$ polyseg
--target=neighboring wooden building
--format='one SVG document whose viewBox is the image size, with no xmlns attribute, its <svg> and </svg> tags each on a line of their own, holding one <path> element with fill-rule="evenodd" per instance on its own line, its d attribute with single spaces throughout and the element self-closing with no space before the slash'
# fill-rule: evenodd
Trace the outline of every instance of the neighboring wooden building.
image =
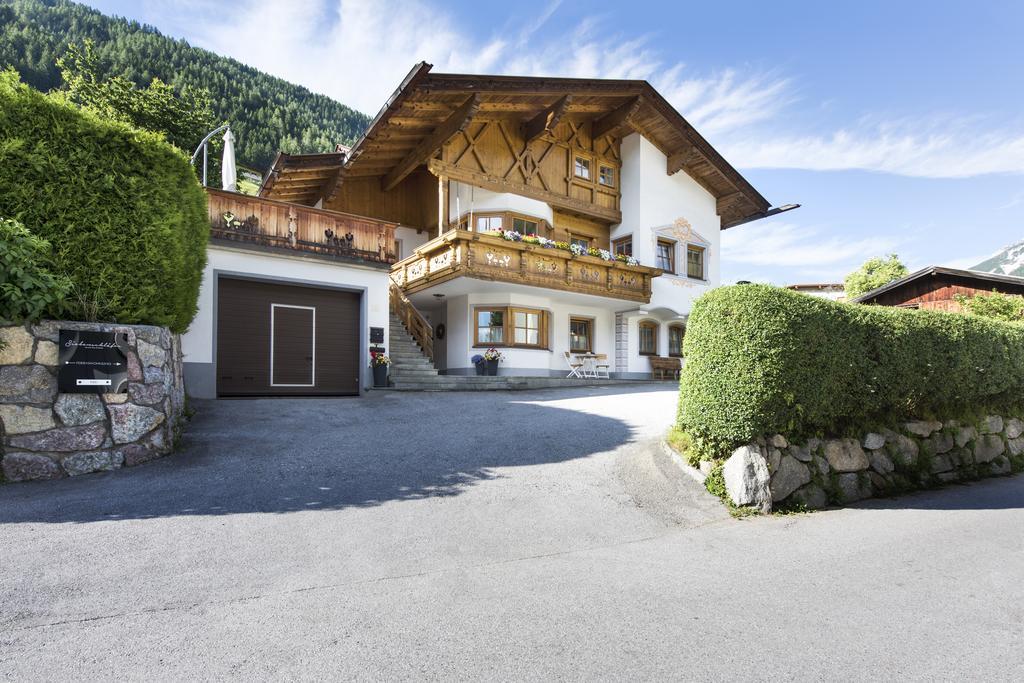
<svg viewBox="0 0 1024 683">
<path fill-rule="evenodd" d="M 774 208 L 646 81 L 479 76 L 432 73 L 428 63 L 413 68 L 355 145 L 324 154 L 278 155 L 255 201 L 267 206 L 235 209 L 243 228 L 232 228 L 219 219 L 230 199 L 212 192 L 211 215 L 215 228 L 207 280 L 208 286 L 197 321 L 215 328 L 216 282 L 222 277 L 240 277 L 240 248 L 262 248 L 259 258 L 292 258 L 286 265 L 257 264 L 260 278 L 312 287 L 330 272 L 331 287 L 356 277 L 351 291 L 362 291 L 359 338 L 365 350 L 365 325 L 375 326 L 391 309 L 442 374 L 472 374 L 471 356 L 492 345 L 503 350 L 502 374 L 565 376 L 567 351 L 607 355 L 613 376 L 641 378 L 652 374 L 648 356 L 679 356 L 691 301 L 719 283 L 720 231 L 796 207 Z M 224 335 L 205 327 L 187 337 L 211 359 L 223 356 L 206 349 Z M 262 307 L 263 289 L 234 298 Z M 291 367 L 288 372 L 306 379 L 293 391 L 302 392 L 312 373 Z M 255 230 L 249 214 L 271 217 Z M 305 335 L 294 347 L 320 348 Z M 231 258 L 215 250 L 232 249 Z"/>
<path fill-rule="evenodd" d="M 956 300 L 957 295 L 971 296 L 995 291 L 1007 294 L 1024 296 L 1024 278 L 983 272 L 956 269 L 937 266 L 931 266 L 852 299 L 855 303 L 949 311 L 960 311 L 961 307 Z"/>
</svg>

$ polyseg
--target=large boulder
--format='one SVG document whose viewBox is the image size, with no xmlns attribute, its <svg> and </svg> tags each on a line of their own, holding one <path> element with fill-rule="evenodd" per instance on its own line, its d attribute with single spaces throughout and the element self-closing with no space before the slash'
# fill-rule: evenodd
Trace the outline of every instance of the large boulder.
<svg viewBox="0 0 1024 683">
<path fill-rule="evenodd" d="M 832 470 L 839 472 L 855 472 L 866 469 L 871 465 L 859 441 L 851 438 L 845 439 L 834 439 L 826 441 L 824 447 L 824 455 Z"/>
<path fill-rule="evenodd" d="M 727 493 L 735 505 L 755 507 L 765 514 L 771 511 L 770 477 L 766 460 L 756 445 L 748 445 L 737 448 L 723 466 L 723 476 Z"/>
</svg>

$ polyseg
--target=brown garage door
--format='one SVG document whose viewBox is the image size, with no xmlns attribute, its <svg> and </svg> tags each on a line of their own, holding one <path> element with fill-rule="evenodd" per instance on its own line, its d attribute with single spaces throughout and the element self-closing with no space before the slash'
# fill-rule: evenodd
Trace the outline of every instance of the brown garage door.
<svg viewBox="0 0 1024 683">
<path fill-rule="evenodd" d="M 217 323 L 217 391 L 220 396 L 329 395 L 354 395 L 359 393 L 360 313 L 360 295 L 356 293 L 222 277 L 218 280 Z"/>
</svg>

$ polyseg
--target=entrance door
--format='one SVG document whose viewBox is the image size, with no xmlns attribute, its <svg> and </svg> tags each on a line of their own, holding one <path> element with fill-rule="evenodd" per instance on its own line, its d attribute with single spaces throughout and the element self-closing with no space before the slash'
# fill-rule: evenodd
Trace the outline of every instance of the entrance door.
<svg viewBox="0 0 1024 683">
<path fill-rule="evenodd" d="M 272 387 L 315 387 L 316 308 L 311 306 L 299 306 L 287 304 L 270 303 L 271 328 L 270 351 L 270 382 Z"/>
<path fill-rule="evenodd" d="M 360 294 L 338 290 L 242 279 L 221 276 L 217 288 L 217 391 L 219 396 L 358 395 L 360 386 L 361 306 Z"/>
</svg>

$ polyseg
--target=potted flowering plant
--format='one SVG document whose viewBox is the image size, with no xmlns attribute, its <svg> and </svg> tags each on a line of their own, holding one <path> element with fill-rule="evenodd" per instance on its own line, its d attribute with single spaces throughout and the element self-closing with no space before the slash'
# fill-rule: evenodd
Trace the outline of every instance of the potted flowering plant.
<svg viewBox="0 0 1024 683">
<path fill-rule="evenodd" d="M 503 356 L 497 349 L 492 347 L 487 350 L 483 355 L 484 363 L 486 367 L 486 375 L 491 376 L 496 376 L 499 362 L 503 360 Z"/>
<path fill-rule="evenodd" d="M 386 354 L 371 350 L 370 355 L 371 359 L 370 362 L 373 372 L 374 387 L 388 387 L 388 368 L 391 363 L 391 359 Z"/>
<path fill-rule="evenodd" d="M 476 375 L 485 375 L 486 368 L 483 356 L 479 354 L 476 354 L 471 357 L 471 361 L 475 367 Z"/>
</svg>

